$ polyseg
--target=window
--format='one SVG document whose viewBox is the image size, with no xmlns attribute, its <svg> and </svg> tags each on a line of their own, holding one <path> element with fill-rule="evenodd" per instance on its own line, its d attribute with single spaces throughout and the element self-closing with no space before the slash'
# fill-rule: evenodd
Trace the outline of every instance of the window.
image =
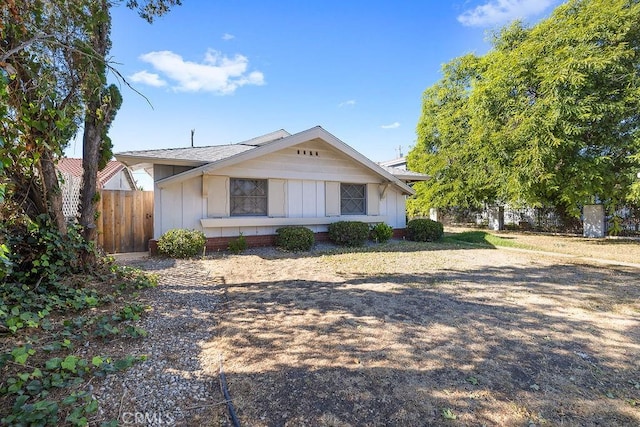
<svg viewBox="0 0 640 427">
<path fill-rule="evenodd" d="M 366 215 L 366 184 L 350 184 L 340 183 L 341 207 L 341 215 Z"/>
<path fill-rule="evenodd" d="M 267 216 L 267 180 L 255 179 L 244 179 L 232 178 L 230 181 L 230 212 L 231 216 Z"/>
</svg>

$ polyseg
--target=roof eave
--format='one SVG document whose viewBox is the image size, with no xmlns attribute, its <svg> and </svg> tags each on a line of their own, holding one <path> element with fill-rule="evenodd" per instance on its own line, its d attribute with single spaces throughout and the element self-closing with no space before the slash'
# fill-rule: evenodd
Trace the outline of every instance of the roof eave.
<svg viewBox="0 0 640 427">
<path fill-rule="evenodd" d="M 136 165 L 145 164 L 156 164 L 180 166 L 185 166 L 198 167 L 208 163 L 202 161 L 179 159 L 165 158 L 142 156 L 135 156 L 124 154 L 114 154 L 116 159 L 128 167 L 135 169 Z"/>
<path fill-rule="evenodd" d="M 253 149 L 247 150 L 220 160 L 200 165 L 188 171 L 165 178 L 155 183 L 160 188 L 195 177 L 207 174 L 214 170 L 235 164 L 278 151 L 282 149 L 315 139 L 320 139 L 342 152 L 395 186 L 407 195 L 412 195 L 416 192 L 401 180 L 378 165 L 321 127 L 317 126 L 301 132 L 257 146 Z M 144 158 L 145 163 L 152 159 Z"/>
</svg>

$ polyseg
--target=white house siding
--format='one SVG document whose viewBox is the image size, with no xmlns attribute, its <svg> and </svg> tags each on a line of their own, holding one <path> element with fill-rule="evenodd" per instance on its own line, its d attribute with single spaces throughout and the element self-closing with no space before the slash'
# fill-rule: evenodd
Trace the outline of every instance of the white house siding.
<svg viewBox="0 0 640 427">
<path fill-rule="evenodd" d="M 340 220 L 365 219 L 371 222 L 385 222 L 396 228 L 405 228 L 404 197 L 396 187 L 389 185 L 381 199 L 383 179 L 349 157 L 320 141 L 312 141 L 235 165 L 215 170 L 211 174 L 193 178 L 178 184 L 156 189 L 156 238 L 171 228 L 201 229 L 207 237 L 225 237 L 236 236 L 242 232 L 245 236 L 274 234 L 278 228 L 288 222 L 307 226 L 315 232 L 326 232 L 328 223 Z M 230 178 L 245 178 L 268 179 L 268 217 L 229 217 L 229 186 Z M 340 216 L 340 182 L 367 184 L 367 209 L 370 217 Z M 171 175 L 170 167 L 165 166 L 153 172 L 163 178 Z"/>
<path fill-rule="evenodd" d="M 110 179 L 104 184 L 103 189 L 110 190 L 134 190 L 126 176 L 125 171 L 120 171 Z"/>
</svg>

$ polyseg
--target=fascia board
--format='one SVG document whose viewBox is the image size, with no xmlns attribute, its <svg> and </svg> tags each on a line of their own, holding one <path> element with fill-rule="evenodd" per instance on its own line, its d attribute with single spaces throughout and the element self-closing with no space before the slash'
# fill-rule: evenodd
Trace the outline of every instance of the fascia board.
<svg viewBox="0 0 640 427">
<path fill-rule="evenodd" d="M 135 156 L 117 154 L 114 155 L 116 159 L 128 167 L 133 168 L 139 164 L 156 164 L 180 166 L 188 166 L 197 167 L 201 166 L 206 163 L 201 161 L 160 158 L 153 157 Z"/>
<path fill-rule="evenodd" d="M 229 157 L 221 160 L 209 163 L 188 171 L 157 181 L 156 185 L 160 188 L 212 172 L 218 169 L 234 165 L 241 162 L 246 161 L 268 154 L 314 139 L 321 139 L 327 143 L 393 184 L 403 192 L 410 195 L 416 194 L 413 189 L 369 159 L 349 146 L 321 127 L 317 126 L 309 129 L 255 148 Z"/>
</svg>

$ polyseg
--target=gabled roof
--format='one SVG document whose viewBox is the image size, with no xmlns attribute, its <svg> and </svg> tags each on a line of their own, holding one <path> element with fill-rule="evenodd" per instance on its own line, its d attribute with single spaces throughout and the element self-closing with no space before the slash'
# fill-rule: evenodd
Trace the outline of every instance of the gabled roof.
<svg viewBox="0 0 640 427">
<path fill-rule="evenodd" d="M 321 127 L 317 126 L 292 135 L 283 130 L 278 131 L 237 144 L 217 146 L 162 150 L 152 150 L 125 152 L 116 154 L 116 158 L 129 166 L 153 163 L 157 164 L 190 165 L 195 167 L 182 173 L 159 180 L 155 183 L 161 188 L 169 184 L 181 182 L 194 177 L 210 173 L 218 169 L 246 161 L 315 139 L 320 139 L 379 176 L 385 181 L 393 184 L 406 194 L 412 195 L 416 192 L 390 171 L 382 167 L 369 159 Z"/>
<path fill-rule="evenodd" d="M 124 170 L 128 180 L 133 189 L 135 186 L 135 182 L 131 173 L 120 161 L 109 161 L 105 167 L 105 168 L 98 172 L 97 179 L 97 186 L 99 189 L 104 187 L 108 181 L 120 172 Z M 82 179 L 84 170 L 83 171 L 82 158 L 62 158 L 58 161 L 57 166 L 58 170 L 69 175 Z"/>
</svg>

